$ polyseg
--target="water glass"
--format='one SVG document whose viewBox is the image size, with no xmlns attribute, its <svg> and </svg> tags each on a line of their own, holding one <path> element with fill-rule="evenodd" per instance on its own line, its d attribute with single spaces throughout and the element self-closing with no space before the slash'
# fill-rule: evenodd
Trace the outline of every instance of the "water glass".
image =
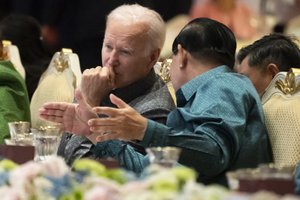
<svg viewBox="0 0 300 200">
<path fill-rule="evenodd" d="M 54 156 L 58 153 L 57 152 L 60 142 L 63 131 L 63 129 L 61 125 L 51 125 L 49 126 L 45 126 L 33 131 L 34 138 L 35 152 L 35 160 L 38 161 L 43 161 L 48 159 L 49 157 Z"/>
<path fill-rule="evenodd" d="M 147 148 L 146 151 L 148 153 L 150 162 L 152 164 L 156 164 L 160 165 L 164 167 L 173 167 L 177 162 L 179 158 L 181 151 L 182 150 L 176 147 L 149 147 L 151 148 Z"/>
<path fill-rule="evenodd" d="M 20 145 L 33 145 L 33 138 L 32 134 L 30 130 L 30 122 L 24 121 L 16 121 L 12 122 L 8 122 L 9 129 L 11 138 L 13 144 Z"/>
</svg>

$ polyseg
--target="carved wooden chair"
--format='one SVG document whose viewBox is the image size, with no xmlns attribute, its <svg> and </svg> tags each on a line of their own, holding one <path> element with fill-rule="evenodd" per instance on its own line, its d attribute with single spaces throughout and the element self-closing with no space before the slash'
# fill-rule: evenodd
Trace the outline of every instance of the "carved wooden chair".
<svg viewBox="0 0 300 200">
<path fill-rule="evenodd" d="M 1 56 L 0 60 L 10 61 L 14 66 L 15 68 L 24 79 L 25 79 L 25 70 L 23 66 L 21 61 L 19 52 L 18 47 L 12 44 L 11 41 L 6 40 L 2 40 L 0 46 L 0 54 Z"/>
<path fill-rule="evenodd" d="M 170 93 L 173 99 L 175 104 L 176 104 L 176 96 L 175 91 L 171 82 L 169 71 L 170 71 L 170 66 L 172 62 L 172 59 L 166 59 L 162 62 L 157 62 L 157 63 L 154 67 L 155 72 L 158 74 L 167 85 Z"/>
<path fill-rule="evenodd" d="M 265 115 L 266 124 L 269 134 L 273 152 L 274 156 L 274 163 L 280 165 L 287 166 L 291 166 L 295 165 L 299 162 L 300 158 L 300 69 L 292 68 L 288 73 L 284 72 L 278 73 L 271 82 L 262 98 L 262 102 Z"/>
<path fill-rule="evenodd" d="M 73 53 L 71 49 L 62 49 L 61 52 L 56 52 L 53 57 L 47 69 L 43 74 L 40 79 L 38 86 L 32 97 L 30 105 L 31 115 L 32 127 L 37 128 L 51 124 L 51 122 L 46 121 L 39 118 L 39 110 L 44 103 L 52 101 L 57 102 L 73 102 L 74 98 L 74 92 L 76 88 L 80 83 L 81 77 L 81 72 L 80 68 L 79 61 L 77 54 Z"/>
</svg>

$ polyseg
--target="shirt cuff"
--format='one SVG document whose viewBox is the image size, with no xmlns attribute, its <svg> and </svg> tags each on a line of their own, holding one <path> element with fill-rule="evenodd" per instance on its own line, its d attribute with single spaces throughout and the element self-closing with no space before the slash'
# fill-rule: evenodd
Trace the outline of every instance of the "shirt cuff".
<svg viewBox="0 0 300 200">
<path fill-rule="evenodd" d="M 139 143 L 144 147 L 159 146 L 165 146 L 167 145 L 168 135 L 170 131 L 170 129 L 166 126 L 160 123 L 156 122 L 152 120 L 148 120 L 147 126 L 143 140 Z"/>
</svg>

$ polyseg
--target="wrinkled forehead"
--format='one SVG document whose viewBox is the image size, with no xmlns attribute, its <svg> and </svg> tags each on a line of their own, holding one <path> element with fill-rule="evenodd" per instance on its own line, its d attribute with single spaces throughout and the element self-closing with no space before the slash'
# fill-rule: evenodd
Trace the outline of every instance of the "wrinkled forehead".
<svg viewBox="0 0 300 200">
<path fill-rule="evenodd" d="M 105 35 L 106 36 L 114 36 L 114 37 L 126 39 L 131 40 L 146 39 L 148 31 L 149 31 L 149 26 L 148 26 L 144 23 L 122 24 L 124 23 L 117 22 L 111 21 L 113 22 L 108 23 L 106 28 Z"/>
</svg>

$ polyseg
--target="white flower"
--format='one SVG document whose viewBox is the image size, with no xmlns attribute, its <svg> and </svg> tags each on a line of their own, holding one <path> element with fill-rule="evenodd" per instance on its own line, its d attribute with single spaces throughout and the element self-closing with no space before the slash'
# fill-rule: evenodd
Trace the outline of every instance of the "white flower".
<svg viewBox="0 0 300 200">
<path fill-rule="evenodd" d="M 9 180 L 9 181 L 11 185 L 11 189 L 12 191 L 16 191 L 20 197 L 19 199 L 30 199 L 33 193 L 32 190 L 33 187 L 31 183 L 36 177 L 40 175 L 42 168 L 41 166 L 32 161 L 33 162 L 28 162 L 13 170 L 10 175 Z"/>
<path fill-rule="evenodd" d="M 156 192 L 148 190 L 140 190 L 142 191 L 137 191 L 130 193 L 124 194 L 124 196 L 122 196 L 122 200 L 171 200 L 175 199 L 175 198 L 178 194 L 175 192 L 168 192 L 164 193 Z"/>
<path fill-rule="evenodd" d="M 14 188 L 11 188 L 7 186 L 4 186 L 0 188 L 0 190 L 1 200 L 22 200 L 28 198 L 25 196 L 19 191 Z"/>
<path fill-rule="evenodd" d="M 208 185 L 210 186 L 206 186 L 203 195 L 202 193 L 203 199 L 208 200 L 221 200 L 225 199 L 228 195 L 228 190 L 222 186 L 218 185 Z"/>
<path fill-rule="evenodd" d="M 62 157 L 53 156 L 48 159 L 44 161 L 40 162 L 43 165 L 42 172 L 45 175 L 56 177 L 60 177 L 70 172 L 70 169 L 66 164 Z"/>
<path fill-rule="evenodd" d="M 32 191 L 35 195 L 36 196 L 40 198 L 40 199 L 47 200 L 53 199 L 54 198 L 50 198 L 49 194 L 45 194 L 45 191 L 48 190 L 53 187 L 52 183 L 47 179 L 46 178 L 41 176 L 34 179 L 32 183 L 33 187 L 33 191 Z"/>
<path fill-rule="evenodd" d="M 10 178 L 9 180 L 12 185 L 13 186 L 22 185 L 27 182 L 33 179 L 40 174 L 41 174 L 42 168 L 40 165 L 32 161 L 24 164 L 17 168 L 12 171 L 11 172 Z"/>
<path fill-rule="evenodd" d="M 131 181 L 133 182 L 129 182 L 122 187 L 121 189 L 121 193 L 135 193 L 137 191 L 147 190 L 149 184 L 144 181 Z"/>
<path fill-rule="evenodd" d="M 183 189 L 182 193 L 174 200 L 183 200 L 181 199 L 188 200 L 204 200 L 203 195 L 205 191 L 205 186 L 201 184 L 199 184 L 193 181 L 188 181 L 183 188 Z"/>
<path fill-rule="evenodd" d="M 85 177 L 84 181 L 85 185 L 87 188 L 92 187 L 99 186 L 107 188 L 113 191 L 118 192 L 120 191 L 120 187 L 121 187 L 117 182 L 110 180 L 106 178 L 101 177 L 87 176 L 89 177 Z"/>
<path fill-rule="evenodd" d="M 157 192 L 162 191 L 178 191 L 179 187 L 179 182 L 175 175 L 170 172 L 171 171 L 164 170 L 159 173 L 155 174 L 153 174 L 146 179 L 146 183 L 147 183 L 149 188 Z"/>
</svg>

